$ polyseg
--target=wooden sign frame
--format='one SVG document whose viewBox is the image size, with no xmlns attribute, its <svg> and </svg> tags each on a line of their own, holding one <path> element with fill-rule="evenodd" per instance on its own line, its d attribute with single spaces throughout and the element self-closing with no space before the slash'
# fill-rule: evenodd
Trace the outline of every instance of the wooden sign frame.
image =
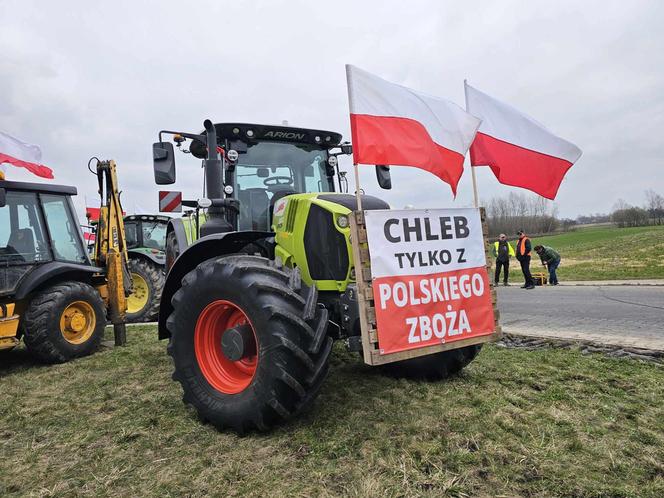
<svg viewBox="0 0 664 498">
<path fill-rule="evenodd" d="M 493 264 L 493 259 L 490 254 L 485 209 L 480 207 L 480 213 L 492 302 L 495 325 L 495 330 L 493 334 L 474 337 L 441 344 L 436 344 L 409 350 L 386 354 L 380 354 L 376 324 L 375 305 L 372 284 L 371 265 L 365 221 L 363 211 L 354 211 L 350 218 L 351 240 L 356 276 L 357 292 L 364 362 L 372 366 L 410 359 L 431 354 L 499 340 L 502 336 L 502 330 L 499 324 L 499 314 L 496 291 L 491 277 Z"/>
</svg>

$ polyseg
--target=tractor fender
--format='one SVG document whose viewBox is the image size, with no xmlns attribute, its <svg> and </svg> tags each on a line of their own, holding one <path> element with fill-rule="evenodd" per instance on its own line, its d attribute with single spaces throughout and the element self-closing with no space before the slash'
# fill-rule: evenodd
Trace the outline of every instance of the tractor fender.
<svg viewBox="0 0 664 498">
<path fill-rule="evenodd" d="M 167 234 L 174 231 L 178 247 L 182 248 L 186 248 L 189 244 L 183 220 L 179 218 L 169 220 L 167 228 Z"/>
<path fill-rule="evenodd" d="M 26 298 L 30 293 L 47 285 L 66 280 L 84 281 L 89 282 L 94 274 L 104 273 L 105 270 L 101 268 L 73 263 L 56 262 L 52 262 L 38 266 L 27 274 L 20 282 L 17 287 L 15 293 L 15 298 L 17 301 Z"/>
<path fill-rule="evenodd" d="M 132 249 L 128 250 L 128 254 L 129 258 L 135 257 L 136 258 L 143 258 L 148 260 L 159 266 L 165 267 L 165 254 L 162 250 L 158 254 L 153 253 L 151 249 Z"/>
<path fill-rule="evenodd" d="M 201 238 L 183 251 L 178 257 L 168 273 L 162 294 L 159 313 L 158 332 L 159 339 L 167 339 L 170 335 L 166 327 L 166 321 L 173 310 L 171 298 L 180 287 L 182 278 L 199 264 L 206 260 L 223 255 L 240 253 L 242 249 L 248 245 L 274 236 L 274 232 L 250 231 L 237 231 L 239 232 L 216 233 Z"/>
</svg>

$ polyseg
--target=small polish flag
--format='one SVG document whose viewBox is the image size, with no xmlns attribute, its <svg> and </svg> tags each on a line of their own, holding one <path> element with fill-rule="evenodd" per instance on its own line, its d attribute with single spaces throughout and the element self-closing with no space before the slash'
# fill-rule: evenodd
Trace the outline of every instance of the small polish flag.
<svg viewBox="0 0 664 498">
<path fill-rule="evenodd" d="M 86 207 L 86 218 L 90 221 L 98 221 L 100 216 L 100 208 L 88 207 Z"/>
<path fill-rule="evenodd" d="M 581 156 L 582 152 L 577 146 L 555 135 L 531 118 L 508 105 L 493 98 L 465 84 L 467 111 L 482 120 L 480 127 L 470 148 L 471 166 L 490 166 L 499 182 L 507 185 L 525 188 L 551 200 L 555 198 L 564 176 L 568 170 Z"/>
<path fill-rule="evenodd" d="M 480 120 L 469 114 L 454 103 L 424 94 L 387 81 L 352 65 L 346 65 L 350 110 L 354 163 L 361 164 L 414 166 L 429 171 L 450 185 L 454 194 L 463 170 L 464 157 L 480 124 Z"/>
<path fill-rule="evenodd" d="M 84 239 L 87 243 L 94 243 L 96 238 L 96 234 L 92 232 L 88 231 L 84 231 L 83 233 Z"/>
<path fill-rule="evenodd" d="M 51 169 L 41 164 L 41 160 L 42 154 L 39 146 L 32 144 L 26 143 L 1 131 L 0 132 L 0 163 L 8 163 L 18 167 L 25 168 L 34 174 L 43 178 L 54 179 L 53 173 Z"/>
</svg>

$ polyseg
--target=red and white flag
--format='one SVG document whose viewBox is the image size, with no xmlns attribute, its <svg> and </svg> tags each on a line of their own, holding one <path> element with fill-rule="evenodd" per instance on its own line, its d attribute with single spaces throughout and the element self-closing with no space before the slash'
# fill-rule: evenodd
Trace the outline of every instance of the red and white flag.
<svg viewBox="0 0 664 498">
<path fill-rule="evenodd" d="M 98 221 L 100 217 L 100 208 L 90 207 L 86 207 L 86 218 L 90 221 Z"/>
<path fill-rule="evenodd" d="M 555 135 L 533 119 L 508 105 L 493 98 L 465 84 L 467 111 L 482 120 L 480 127 L 470 148 L 471 166 L 490 166 L 499 182 L 508 185 L 525 188 L 551 200 L 555 198 L 564 176 L 568 170 L 581 156 L 582 152 L 577 146 Z"/>
<path fill-rule="evenodd" d="M 54 178 L 52 170 L 41 163 L 42 152 L 39 146 L 32 144 L 26 143 L 1 131 L 0 132 L 0 164 L 6 163 L 25 168 L 34 174 L 41 177 L 50 179 Z"/>
<path fill-rule="evenodd" d="M 455 194 L 458 182 L 463 172 L 464 157 L 480 124 L 480 120 L 469 114 L 454 103 L 424 94 L 390 82 L 351 65 L 346 65 L 349 98 L 354 164 L 398 165 L 411 166 L 427 170 L 449 184 Z"/>
</svg>

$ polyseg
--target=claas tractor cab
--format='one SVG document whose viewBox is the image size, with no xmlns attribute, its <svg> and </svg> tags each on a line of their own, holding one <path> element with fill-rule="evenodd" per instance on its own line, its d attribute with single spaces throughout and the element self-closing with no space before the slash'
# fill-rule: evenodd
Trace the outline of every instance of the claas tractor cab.
<svg viewBox="0 0 664 498">
<path fill-rule="evenodd" d="M 125 287 L 121 252 L 122 228 L 112 218 L 116 211 L 115 206 L 102 206 L 102 235 L 97 238 L 98 248 L 92 258 L 88 254 L 71 198 L 78 193 L 74 186 L 54 185 L 0 180 L 0 351 L 14 349 L 22 338 L 29 352 L 43 361 L 51 363 L 63 362 L 93 353 L 101 343 L 108 315 L 115 326 L 116 344 L 124 341 L 124 299 L 131 289 Z M 100 178 L 100 186 L 109 166 L 108 161 L 96 171 Z"/>
<path fill-rule="evenodd" d="M 174 362 L 174 377 L 183 387 L 185 402 L 194 406 L 202 419 L 237 432 L 268 429 L 299 413 L 315 399 L 327 372 L 333 340 L 344 340 L 351 350 L 362 351 L 355 270 L 349 221 L 358 199 L 348 193 L 344 174 L 339 171 L 338 156 L 351 153 L 352 149 L 338 133 L 301 128 L 235 123 L 214 124 L 206 119 L 202 134 L 162 130 L 153 148 L 155 182 L 162 185 L 176 182 L 175 147 L 164 137 L 170 135 L 177 147 L 204 161 L 205 197 L 197 201 L 198 208 L 205 211 L 205 217 L 195 216 L 193 225 L 178 218 L 168 222 L 166 255 L 168 271 L 160 308 L 158 337 L 169 340 L 168 351 Z M 385 367 L 427 378 L 441 378 L 459 371 L 478 354 L 479 345 L 393 363 Z M 375 196 L 361 195 L 362 210 L 389 209 L 389 205 Z M 377 181 L 384 188 L 391 188 L 388 166 L 376 166 Z"/>
<path fill-rule="evenodd" d="M 127 322 L 149 322 L 158 318 L 160 300 L 165 278 L 165 258 L 166 232 L 170 217 L 150 214 L 124 216 L 124 224 L 127 248 L 129 272 L 132 280 L 133 290 L 127 300 Z"/>
</svg>

